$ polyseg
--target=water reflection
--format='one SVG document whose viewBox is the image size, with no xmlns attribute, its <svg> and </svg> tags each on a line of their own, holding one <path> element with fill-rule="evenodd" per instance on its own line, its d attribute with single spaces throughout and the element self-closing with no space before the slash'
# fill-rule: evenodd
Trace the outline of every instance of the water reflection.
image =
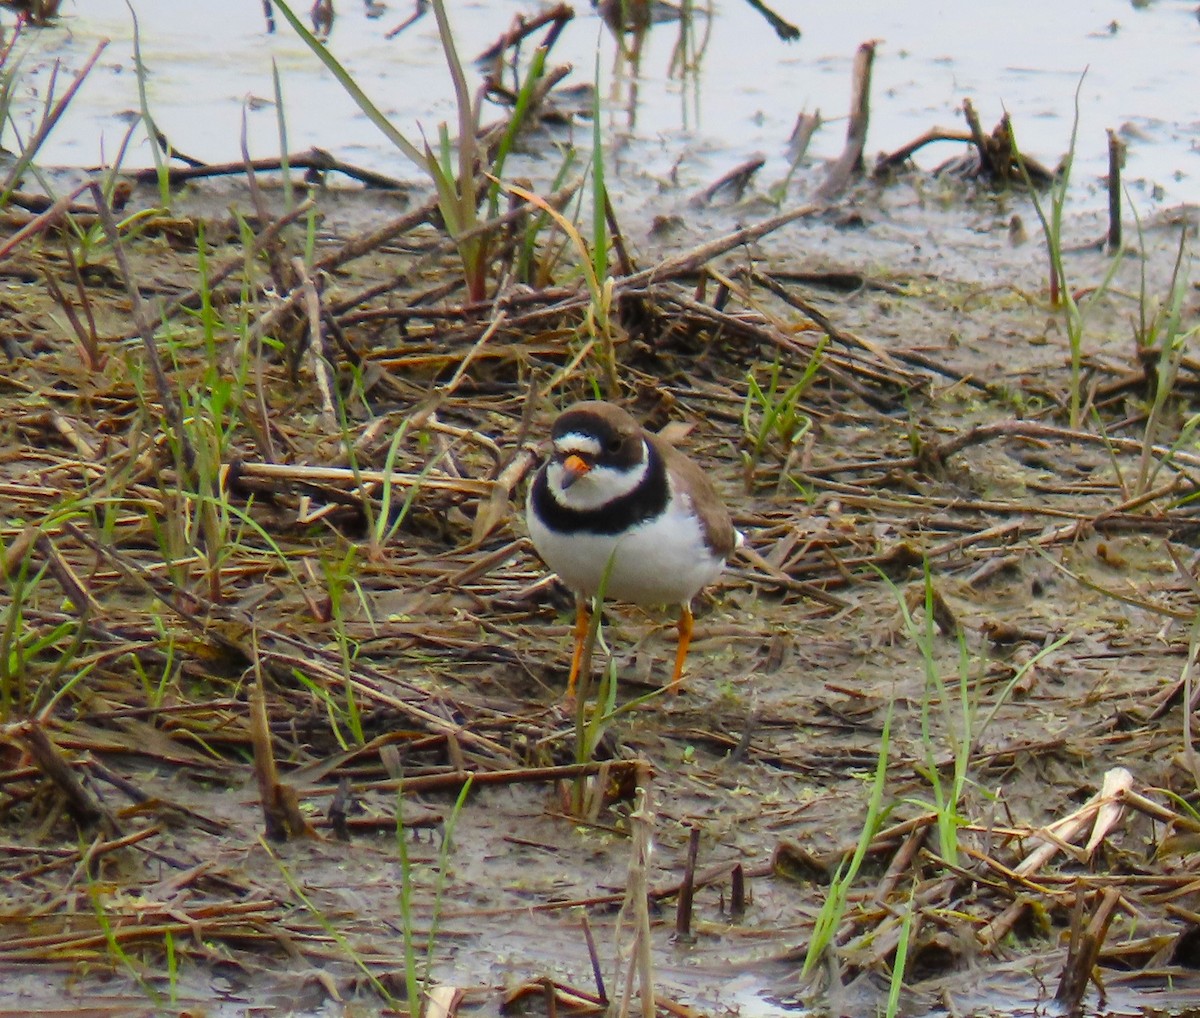
<svg viewBox="0 0 1200 1018">
<path fill-rule="evenodd" d="M 1114 0 L 1086 0 L 1066 6 L 1019 0 L 1003 5 L 946 5 L 933 0 L 865 0 L 841 7 L 777 2 L 778 12 L 755 0 L 663 6 L 605 0 L 597 10 L 583 5 L 555 45 L 555 58 L 575 66 L 568 83 L 587 86 L 599 77 L 609 139 L 622 149 L 613 171 L 647 183 L 675 178 L 696 190 L 758 153 L 766 154 L 765 179 L 782 182 L 790 172 L 788 141 L 802 113 L 808 160 L 830 159 L 840 151 L 853 56 L 864 39 L 878 39 L 868 154 L 894 150 L 931 129 L 961 130 L 963 100 L 973 99 L 985 124 L 1009 112 L 1025 150 L 1053 166 L 1069 144 L 1076 88 L 1080 91 L 1078 178 L 1085 188 L 1099 185 L 1107 170 L 1107 129 L 1115 130 L 1128 146 L 1127 179 L 1141 201 L 1200 199 L 1200 158 L 1193 139 L 1200 116 L 1200 95 L 1179 83 L 1189 81 L 1200 30 L 1191 0 L 1162 0 L 1144 9 Z M 136 1 L 153 115 L 178 146 L 212 162 L 237 158 L 242 112 L 248 97 L 271 97 L 271 59 L 280 67 L 289 137 L 296 150 L 319 146 L 384 172 L 400 172 L 391 148 L 290 30 L 268 33 L 263 5 L 230 0 L 193 4 Z M 114 40 L 42 155 L 46 163 L 93 165 L 119 146 L 122 113 L 138 106 L 135 75 L 131 71 L 131 18 L 123 0 L 66 0 L 58 26 L 29 33 L 22 75 L 28 91 L 17 125 L 28 131 L 57 57 L 68 71 L 79 67 L 102 36 Z M 435 133 L 438 122 L 453 119 L 453 92 L 440 57 L 436 28 L 416 4 L 342 3 L 329 30 L 329 46 L 404 134 Z M 463 54 L 483 52 L 517 18 L 533 18 L 540 8 L 522 0 L 466 0 L 451 5 L 456 37 Z M 269 108 L 247 111 L 251 152 L 277 155 L 277 114 Z M 927 169 L 956 153 L 950 142 L 920 158 Z M 129 157 L 143 166 L 149 160 L 144 141 L 136 141 Z M 777 21 L 804 34 L 785 43 Z M 804 187 L 803 164 L 792 190 Z"/>
</svg>

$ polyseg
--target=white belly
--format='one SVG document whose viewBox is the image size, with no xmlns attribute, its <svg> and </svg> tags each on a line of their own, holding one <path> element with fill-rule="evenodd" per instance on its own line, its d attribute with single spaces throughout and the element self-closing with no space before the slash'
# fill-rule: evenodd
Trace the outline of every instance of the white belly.
<svg viewBox="0 0 1200 1018">
<path fill-rule="evenodd" d="M 607 598 L 650 606 L 688 603 L 697 592 L 719 576 L 725 564 L 705 546 L 697 519 L 673 502 L 664 515 L 621 535 L 565 534 L 548 530 L 532 512 L 527 515 L 532 543 L 545 562 L 571 589 L 592 597 L 598 590 L 611 557 L 614 565 L 604 590 Z"/>
</svg>

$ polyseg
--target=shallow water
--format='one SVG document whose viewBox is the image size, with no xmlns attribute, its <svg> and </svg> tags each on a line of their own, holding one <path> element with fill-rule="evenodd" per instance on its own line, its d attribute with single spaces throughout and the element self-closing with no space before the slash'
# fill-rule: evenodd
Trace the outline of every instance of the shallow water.
<svg viewBox="0 0 1200 1018">
<path fill-rule="evenodd" d="M 757 151 L 769 158 L 759 186 L 768 186 L 786 172 L 786 143 L 798 112 L 818 110 L 829 120 L 810 149 L 817 158 L 840 151 L 854 50 L 864 40 L 878 39 L 868 152 L 892 150 L 934 126 L 962 129 L 961 101 L 971 97 L 987 130 L 1009 110 L 1023 148 L 1052 166 L 1069 146 L 1076 88 L 1080 106 L 1076 181 L 1082 193 L 1097 191 L 1107 168 L 1105 128 L 1121 129 L 1128 144 L 1127 186 L 1140 207 L 1200 200 L 1200 93 L 1191 86 L 1200 43 L 1200 24 L 1192 0 L 1165 0 L 1142 7 L 1105 0 L 1064 4 L 1017 0 L 1004 4 L 869 0 L 842 5 L 775 0 L 777 11 L 803 29 L 801 40 L 785 44 L 743 0 L 721 0 L 708 27 L 700 16 L 695 32 L 709 39 L 694 76 L 669 73 L 680 26 L 667 22 L 650 31 L 634 102 L 611 35 L 584 2 L 551 57 L 575 65 L 569 83 L 591 83 L 599 71 L 609 138 L 627 139 L 611 170 L 630 186 L 674 178 L 690 193 Z M 274 58 L 282 78 L 289 147 L 294 151 L 318 144 L 343 158 L 399 176 L 415 175 L 280 18 L 278 32 L 269 36 L 256 0 L 135 0 L 153 115 L 177 149 L 210 162 L 238 159 L 242 117 L 246 117 L 253 156 L 270 157 L 280 150 L 270 68 Z M 25 81 L 44 91 L 53 55 L 76 69 L 102 37 L 113 41 L 44 151 L 44 164 L 88 166 L 113 157 L 138 105 L 129 13 L 124 0 L 67 0 L 61 27 L 30 33 L 33 49 L 23 65 Z M 410 15 L 411 5 L 391 3 L 379 19 L 367 19 L 360 4 L 342 0 L 330 46 L 375 101 L 412 138 L 432 134 L 455 113 L 431 14 L 389 42 L 383 34 Z M 538 9 L 533 1 L 454 2 L 451 14 L 461 54 L 469 60 L 500 35 L 517 14 Z M 941 142 L 917 155 L 926 168 L 958 153 L 961 146 Z M 151 155 L 139 134 L 126 164 L 148 165 Z M 585 144 L 591 132 L 585 123 L 575 134 Z M 811 185 L 801 175 L 796 194 Z"/>
</svg>

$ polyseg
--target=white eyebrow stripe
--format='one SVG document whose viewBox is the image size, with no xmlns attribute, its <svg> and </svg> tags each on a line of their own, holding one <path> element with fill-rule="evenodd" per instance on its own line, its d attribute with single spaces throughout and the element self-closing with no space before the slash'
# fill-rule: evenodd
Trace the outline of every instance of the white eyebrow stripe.
<svg viewBox="0 0 1200 1018">
<path fill-rule="evenodd" d="M 570 432 L 555 439 L 554 444 L 556 449 L 563 454 L 579 453 L 592 457 L 598 457 L 602 451 L 599 441 L 593 436 L 577 432 Z"/>
</svg>

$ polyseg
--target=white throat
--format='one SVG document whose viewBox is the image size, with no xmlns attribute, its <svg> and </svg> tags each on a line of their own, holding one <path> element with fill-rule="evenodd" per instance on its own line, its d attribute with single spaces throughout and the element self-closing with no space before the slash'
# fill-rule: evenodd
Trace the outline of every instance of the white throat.
<svg viewBox="0 0 1200 1018">
<path fill-rule="evenodd" d="M 640 462 L 631 469 L 621 470 L 602 465 L 595 466 L 586 474 L 576 480 L 568 487 L 564 487 L 565 471 L 562 463 L 557 460 L 551 460 L 547 467 L 547 478 L 549 493 L 554 500 L 565 508 L 577 511 L 588 511 L 598 509 L 632 492 L 644 479 L 648 470 L 648 451 L 643 441 L 643 454 Z"/>
</svg>

